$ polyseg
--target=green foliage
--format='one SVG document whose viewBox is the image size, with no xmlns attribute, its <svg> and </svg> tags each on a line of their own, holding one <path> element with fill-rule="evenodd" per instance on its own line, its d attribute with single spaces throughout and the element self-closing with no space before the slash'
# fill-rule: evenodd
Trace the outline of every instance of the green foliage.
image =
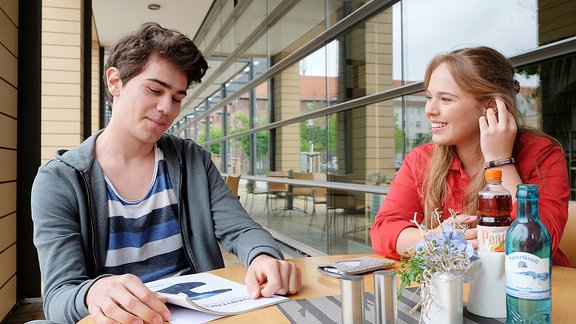
<svg viewBox="0 0 576 324">
<path fill-rule="evenodd" d="M 432 134 L 430 133 L 425 134 L 423 133 L 417 133 L 417 134 L 416 138 L 413 139 L 412 144 L 412 148 L 413 148 L 419 145 L 430 142 L 432 139 Z"/>
<path fill-rule="evenodd" d="M 256 154 L 257 160 L 264 156 L 268 153 L 269 143 L 269 135 L 267 131 L 264 131 L 256 133 Z M 230 133 L 233 134 L 238 133 L 249 129 L 249 116 L 239 112 L 236 115 L 236 121 L 240 123 L 240 126 Z M 241 145 L 242 149 L 246 155 L 250 155 L 250 136 L 243 136 L 236 139 L 237 145 Z"/>
<path fill-rule="evenodd" d="M 468 227 L 467 223 L 452 221 L 444 222 L 442 226 L 442 232 L 438 234 L 433 233 L 414 218 L 412 221 L 419 229 L 423 235 L 423 239 L 416 243 L 412 249 L 414 254 L 410 257 L 407 251 L 402 257 L 403 264 L 400 265 L 400 269 L 393 272 L 400 275 L 401 283 L 398 293 L 398 300 L 402 296 L 403 290 L 412 283 L 416 283 L 420 286 L 422 298 L 420 302 L 426 305 L 431 302 L 430 287 L 433 273 L 450 272 L 455 272 L 464 274 L 470 270 L 474 262 L 478 257 L 471 243 L 466 240 L 464 232 Z M 440 223 L 442 212 L 435 209 L 432 216 Z M 457 214 L 454 210 L 449 210 L 454 221 Z"/>
<path fill-rule="evenodd" d="M 516 68 L 516 73 L 517 73 L 528 78 L 534 76 L 538 76 L 540 73 L 540 65 L 538 64 L 532 64 L 534 65 L 530 65 L 522 67 Z"/>
<path fill-rule="evenodd" d="M 256 142 L 257 158 L 260 158 L 268 153 L 268 144 L 269 136 L 267 131 L 263 131 L 256 134 Z M 237 113 L 235 117 L 237 122 L 241 125 L 232 131 L 230 129 L 230 125 L 228 125 L 228 133 L 232 135 L 249 129 L 249 117 L 242 113 Z M 240 145 L 243 151 L 248 155 L 250 154 L 250 136 L 243 136 L 236 139 L 236 145 Z M 224 136 L 224 133 L 222 128 L 210 125 L 210 140 L 215 140 Z M 220 144 L 210 144 L 210 150 L 211 154 L 220 154 Z M 206 142 L 206 132 L 198 132 L 198 142 L 202 143 Z"/>
<path fill-rule="evenodd" d="M 300 122 L 300 147 L 302 151 L 306 152 L 310 151 L 310 144 L 314 143 L 314 151 L 321 152 L 335 152 L 337 139 L 337 119 L 335 114 L 328 116 L 328 126 L 315 123 L 309 127 L 307 121 Z M 259 159 L 267 155 L 269 151 L 269 131 L 256 132 L 256 158 Z M 234 130 L 229 129 L 228 134 L 232 135 L 250 129 L 249 125 L 249 117 L 245 114 L 238 112 L 235 117 L 235 122 L 237 126 Z M 236 145 L 240 146 L 245 154 L 250 155 L 250 140 L 251 136 L 247 135 L 235 139 Z M 224 132 L 222 128 L 210 124 L 210 140 L 215 140 L 224 136 Z M 220 154 L 220 144 L 211 144 L 209 149 L 212 154 Z M 203 143 L 207 141 L 206 136 L 206 132 L 198 132 L 198 142 Z"/>
<path fill-rule="evenodd" d="M 329 152 L 336 152 L 337 146 L 337 138 L 336 134 L 337 128 L 337 119 L 335 114 L 328 116 L 328 148 Z"/>
<path fill-rule="evenodd" d="M 419 145 L 430 142 L 432 138 L 432 133 L 417 133 L 415 138 L 411 140 L 403 138 L 402 130 L 398 121 L 399 117 L 396 112 L 394 115 L 394 128 L 395 150 L 396 153 L 402 153 L 404 140 L 408 146 L 407 151 Z"/>
<path fill-rule="evenodd" d="M 402 143 L 403 139 L 402 132 L 401 128 L 398 122 L 399 117 L 397 113 L 394 113 L 394 129 L 395 149 L 395 153 L 402 153 Z"/>
<path fill-rule="evenodd" d="M 264 156 L 268 154 L 269 146 L 269 134 L 266 130 L 262 132 L 258 132 L 256 135 L 256 149 L 257 153 L 256 156 L 259 160 L 262 156 Z"/>
<path fill-rule="evenodd" d="M 314 151 L 319 152 L 324 152 L 329 151 L 334 152 L 336 149 L 336 115 L 330 115 L 328 118 L 328 128 L 316 122 L 316 119 L 310 126 L 307 121 L 300 122 L 300 150 L 303 152 L 309 152 L 311 144 L 314 144 Z"/>
<path fill-rule="evenodd" d="M 308 121 L 304 121 L 300 123 L 300 150 L 303 152 L 309 152 L 311 144 L 314 144 L 314 151 L 325 151 L 327 144 L 327 135 L 325 129 L 319 125 L 315 124 L 308 126 Z"/>
<path fill-rule="evenodd" d="M 412 257 L 408 255 L 404 255 L 401 260 L 402 262 L 399 270 L 393 270 L 394 273 L 398 275 L 399 273 L 401 280 L 401 284 L 398 290 L 397 297 L 400 301 L 404 289 L 413 283 L 418 283 L 422 281 L 424 269 L 421 265 L 422 261 L 418 256 Z"/>
<path fill-rule="evenodd" d="M 219 138 L 223 137 L 223 132 L 222 128 L 218 127 L 213 126 L 215 125 L 211 125 L 209 126 L 210 136 L 210 140 L 215 140 Z M 220 154 L 220 144 L 211 144 L 209 150 L 211 154 Z M 198 135 L 198 143 L 202 143 L 206 142 L 206 133 L 204 132 L 199 132 Z"/>
</svg>

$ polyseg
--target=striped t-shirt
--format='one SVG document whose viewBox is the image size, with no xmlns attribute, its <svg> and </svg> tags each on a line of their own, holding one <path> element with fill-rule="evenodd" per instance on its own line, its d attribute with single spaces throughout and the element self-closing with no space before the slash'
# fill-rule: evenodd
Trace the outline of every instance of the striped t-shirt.
<svg viewBox="0 0 576 324">
<path fill-rule="evenodd" d="M 155 173 L 147 193 L 139 200 L 126 200 L 118 194 L 110 180 L 106 176 L 109 214 L 109 236 L 107 253 L 104 272 L 110 274 L 123 274 L 130 273 L 138 276 L 144 283 L 164 277 L 181 274 L 190 268 L 184 253 L 177 214 L 177 203 L 173 188 L 169 178 L 166 164 L 163 153 L 159 148 L 155 146 Z"/>
</svg>

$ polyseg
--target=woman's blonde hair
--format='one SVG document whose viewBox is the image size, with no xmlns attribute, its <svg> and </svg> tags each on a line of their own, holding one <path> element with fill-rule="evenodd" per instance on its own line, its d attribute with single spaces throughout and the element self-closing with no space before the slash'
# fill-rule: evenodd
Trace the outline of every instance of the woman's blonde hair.
<svg viewBox="0 0 576 324">
<path fill-rule="evenodd" d="M 425 73 L 424 84 L 427 89 L 432 73 L 440 64 L 445 64 L 454 80 L 463 91 L 474 96 L 480 103 L 499 97 L 504 101 L 508 110 L 514 115 L 519 129 L 524 127 L 516 103 L 516 96 L 520 88 L 519 83 L 514 78 L 514 69 L 511 63 L 499 52 L 489 47 L 476 47 L 456 50 L 450 53 L 436 56 L 430 62 Z M 430 228 L 438 226 L 436 219 L 430 215 L 434 209 L 444 207 L 447 192 L 446 181 L 449 169 L 456 155 L 455 146 L 436 144 L 434 150 L 429 167 L 428 178 L 424 183 L 424 201 L 425 225 Z M 477 211 L 477 194 L 483 188 L 485 181 L 483 172 L 479 169 L 472 179 L 470 184 L 464 193 L 461 213 L 475 215 Z M 478 142 L 477 156 L 484 162 L 482 153 Z"/>
</svg>

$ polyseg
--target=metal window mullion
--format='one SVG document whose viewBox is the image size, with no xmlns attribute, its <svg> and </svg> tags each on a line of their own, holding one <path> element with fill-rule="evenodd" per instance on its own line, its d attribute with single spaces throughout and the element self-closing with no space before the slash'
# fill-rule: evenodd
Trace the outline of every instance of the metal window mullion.
<svg viewBox="0 0 576 324">
<path fill-rule="evenodd" d="M 560 41 L 538 47 L 537 49 L 532 50 L 509 57 L 509 59 L 515 67 L 517 67 L 536 63 L 551 59 L 553 59 L 563 55 L 572 54 L 576 52 L 576 36 L 574 36 Z"/>
<path fill-rule="evenodd" d="M 313 180 L 301 180 L 288 178 L 246 175 L 242 175 L 242 179 L 256 181 L 281 183 L 291 185 L 332 189 L 356 192 L 378 194 L 387 195 L 390 187 L 389 185 L 381 186 L 339 182 L 333 182 Z M 222 177 L 227 177 L 228 173 L 221 173 Z"/>
<path fill-rule="evenodd" d="M 289 55 L 263 73 L 258 77 L 246 83 L 238 92 L 243 94 L 250 88 L 262 83 L 265 79 L 270 78 L 326 44 L 356 24 L 360 23 L 369 17 L 391 6 L 400 0 L 394 0 L 378 1 L 374 0 L 369 2 L 335 24 L 330 28 Z M 204 114 L 207 114 L 230 101 L 236 99 L 239 95 L 236 93 L 228 98 L 224 98 L 220 103 L 212 108 L 205 111 Z M 214 72 L 212 78 L 200 85 L 191 97 L 192 98 L 208 85 L 216 76 L 218 72 Z M 237 49 L 230 55 L 228 59 L 219 66 L 218 70 L 222 70 L 240 51 Z M 266 20 L 255 29 L 267 30 L 267 28 L 260 28 L 267 21 L 266 27 L 273 23 Z M 245 42 L 251 44 L 256 40 L 251 40 L 248 36 Z M 242 48 L 244 48 L 244 44 L 241 44 Z M 275 8 L 274 13 L 278 12 Z M 197 117 L 202 117 L 202 114 Z"/>
<path fill-rule="evenodd" d="M 281 18 L 283 14 L 291 8 L 299 0 L 286 0 L 276 7 L 273 12 L 268 15 L 246 38 L 233 52 L 229 54 L 212 74 L 205 80 L 194 88 L 194 90 L 189 97 L 193 100 L 192 98 L 200 97 L 202 93 L 208 86 L 214 82 L 216 82 L 222 72 L 230 66 L 244 50 L 248 48 L 256 42 L 263 33 L 267 31 L 267 26 L 274 24 L 277 20 Z M 203 114 L 207 114 L 225 104 L 237 98 L 237 93 L 228 98 L 224 98 L 219 105 L 215 105 L 212 109 L 207 109 Z M 246 86 L 241 88 L 242 92 L 246 92 Z M 216 37 L 214 41 L 219 40 L 222 38 Z M 198 117 L 199 118 L 203 117 L 201 113 Z"/>
<path fill-rule="evenodd" d="M 388 100 L 405 95 L 416 93 L 424 90 L 423 82 L 419 82 L 399 87 L 359 98 L 340 103 L 324 108 L 315 110 L 301 115 L 275 122 L 252 129 L 234 134 L 234 136 L 243 136 L 248 134 L 265 130 L 269 130 L 277 128 L 299 122 L 309 119 L 313 119 L 319 117 L 372 104 Z M 381 109 L 388 109 L 390 108 L 384 107 Z"/>
</svg>

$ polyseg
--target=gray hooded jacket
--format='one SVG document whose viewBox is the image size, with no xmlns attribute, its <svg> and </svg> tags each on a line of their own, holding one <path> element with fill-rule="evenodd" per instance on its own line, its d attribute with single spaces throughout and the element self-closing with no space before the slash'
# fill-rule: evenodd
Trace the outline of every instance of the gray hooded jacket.
<svg viewBox="0 0 576 324">
<path fill-rule="evenodd" d="M 40 167 L 32 188 L 32 216 L 34 223 L 34 243 L 37 248 L 44 289 L 44 311 L 47 319 L 60 322 L 74 323 L 88 315 L 85 296 L 92 283 L 100 277 L 107 275 L 103 272 L 108 240 L 108 206 L 105 182 L 103 172 L 94 154 L 94 146 L 98 132 L 75 149 L 68 151 L 59 151 L 54 159 Z M 207 152 L 193 141 L 165 134 L 157 143 L 164 153 L 171 182 L 179 203 L 179 221 L 185 251 L 193 272 L 201 272 L 223 267 L 223 260 L 218 243 L 238 257 L 246 268 L 257 255 L 264 253 L 281 260 L 282 255 L 273 238 L 264 228 L 252 220 L 236 198 L 230 192 Z"/>
</svg>

